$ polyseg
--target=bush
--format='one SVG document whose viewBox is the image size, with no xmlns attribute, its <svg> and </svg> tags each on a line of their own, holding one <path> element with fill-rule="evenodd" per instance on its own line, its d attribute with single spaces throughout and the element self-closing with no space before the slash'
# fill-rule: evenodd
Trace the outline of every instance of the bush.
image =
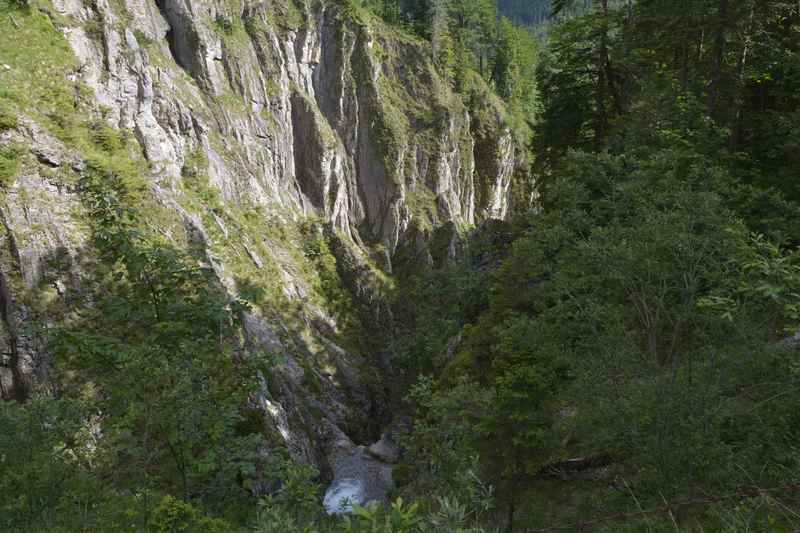
<svg viewBox="0 0 800 533">
<path fill-rule="evenodd" d="M 222 520 L 205 516 L 196 508 L 188 503 L 168 495 L 163 498 L 154 511 L 151 524 L 152 530 L 158 533 L 173 533 L 183 531 L 195 533 L 221 533 L 231 529 L 229 524 Z"/>
<path fill-rule="evenodd" d="M 15 145 L 12 145 L 0 148 L 0 185 L 6 185 L 15 177 L 19 169 L 19 164 L 23 151 L 21 147 Z"/>
<path fill-rule="evenodd" d="M 402 498 L 398 498 L 390 507 L 384 506 L 372 506 L 367 508 L 356 506 L 352 517 L 346 517 L 344 524 L 346 533 L 407 533 L 419 531 L 422 519 L 418 510 L 419 504 L 405 505 Z"/>
<path fill-rule="evenodd" d="M 17 116 L 7 109 L 0 107 L 0 132 L 18 128 L 18 121 Z"/>
<path fill-rule="evenodd" d="M 218 29 L 224 34 L 228 36 L 232 35 L 234 31 L 234 26 L 232 21 L 222 15 L 218 14 L 215 20 L 215 24 Z"/>
</svg>

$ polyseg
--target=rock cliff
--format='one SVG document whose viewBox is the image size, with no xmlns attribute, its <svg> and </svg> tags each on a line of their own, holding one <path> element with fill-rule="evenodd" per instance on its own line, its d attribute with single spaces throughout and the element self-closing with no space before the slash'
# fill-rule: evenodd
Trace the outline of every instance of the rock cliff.
<svg viewBox="0 0 800 533">
<path fill-rule="evenodd" d="M 267 351 L 280 357 L 274 372 L 264 375 L 259 403 L 270 426 L 296 456 L 330 473 L 332 450 L 351 440 L 363 444 L 376 440 L 387 418 L 383 377 L 391 367 L 380 346 L 391 319 L 384 293 L 390 289 L 393 258 L 404 248 L 426 258 L 429 235 L 442 224 L 464 229 L 486 218 L 503 218 L 508 210 L 511 178 L 521 160 L 521 149 L 505 120 L 503 107 L 478 79 L 458 95 L 436 70 L 426 44 L 398 32 L 342 0 L 55 0 L 34 5 L 26 16 L 11 17 L 0 27 L 20 44 L 3 46 L 0 54 L 0 223 L 0 389 L 4 398 L 24 398 L 36 389 L 58 387 L 47 378 L 51 363 L 42 329 L 69 319 L 71 310 L 92 304 L 86 278 L 95 258 L 86 222 L 87 210 L 74 179 L 95 164 L 95 153 L 69 135 L 56 106 L 72 107 L 70 121 L 91 122 L 91 134 L 105 142 L 106 128 L 126 140 L 127 160 L 147 183 L 156 214 L 147 223 L 177 246 L 201 248 L 205 263 L 233 297 L 259 286 L 268 295 L 251 307 L 242 321 L 241 344 L 244 351 Z M 344 313 L 336 305 L 337 297 L 351 303 Z"/>
</svg>

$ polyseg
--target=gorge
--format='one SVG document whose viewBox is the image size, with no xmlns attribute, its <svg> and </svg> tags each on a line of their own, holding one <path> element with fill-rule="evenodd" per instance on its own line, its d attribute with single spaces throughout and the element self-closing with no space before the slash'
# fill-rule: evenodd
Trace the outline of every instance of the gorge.
<svg viewBox="0 0 800 533">
<path fill-rule="evenodd" d="M 794 0 L 680 0 L 575 0 L 0 0 L 0 530 L 62 533 L 70 531 L 384 533 L 539 531 L 795 531 L 799 530 L 800 344 L 800 300 L 800 5 Z"/>
</svg>

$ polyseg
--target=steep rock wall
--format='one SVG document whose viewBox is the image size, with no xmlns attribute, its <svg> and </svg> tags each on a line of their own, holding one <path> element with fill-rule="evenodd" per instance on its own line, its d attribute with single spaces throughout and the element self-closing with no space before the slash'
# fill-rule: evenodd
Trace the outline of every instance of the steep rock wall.
<svg viewBox="0 0 800 533">
<path fill-rule="evenodd" d="M 332 444 L 373 439 L 386 421 L 382 376 L 389 364 L 375 344 L 348 349 L 343 325 L 320 289 L 314 263 L 303 254 L 306 235 L 297 228 L 311 219 L 332 237 L 342 283 L 362 308 L 362 322 L 376 324 L 371 333 L 385 331 L 390 320 L 379 299 L 384 277 L 376 265 L 390 273 L 395 251 L 404 244 L 424 250 L 428 236 L 439 225 L 469 226 L 484 218 L 503 218 L 508 210 L 510 181 L 521 154 L 497 100 L 479 83 L 474 89 L 480 109 L 469 109 L 435 70 L 425 45 L 388 28 L 340 0 L 246 2 L 201 0 L 55 0 L 45 9 L 76 59 L 63 82 L 92 95 L 92 117 L 133 135 L 142 151 L 141 169 L 169 220 L 156 223 L 179 244 L 202 246 L 208 263 L 232 296 L 241 291 L 242 280 L 276 289 L 273 298 L 252 310 L 243 320 L 242 347 L 250 352 L 265 350 L 284 356 L 274 373 L 264 377 L 259 402 L 267 420 L 296 456 L 326 469 Z M 52 135 L 22 108 L 17 125 L 0 132 L 0 146 L 23 146 L 28 152 L 0 196 L 0 332 L 3 356 L 0 367 L 3 398 L 25 397 L 34 387 L 49 387 L 47 348 L 36 328 L 64 320 L 70 309 L 89 304 L 84 273 L 92 268 L 93 254 L 83 219 L 85 211 L 65 175 L 80 175 L 89 156 Z M 206 176 L 208 191 L 200 194 L 186 183 L 194 175 Z"/>
</svg>

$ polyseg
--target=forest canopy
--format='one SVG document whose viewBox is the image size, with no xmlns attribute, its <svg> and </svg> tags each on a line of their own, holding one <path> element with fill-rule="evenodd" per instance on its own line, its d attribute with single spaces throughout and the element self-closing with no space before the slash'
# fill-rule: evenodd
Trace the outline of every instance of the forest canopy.
<svg viewBox="0 0 800 533">
<path fill-rule="evenodd" d="M 479 219 L 476 227 L 427 228 L 424 260 L 397 251 L 384 306 L 356 316 L 354 295 L 345 294 L 326 233 L 301 234 L 319 288 L 365 337 L 373 333 L 366 320 L 383 312 L 392 409 L 409 421 L 390 503 L 360 508 L 347 517 L 329 517 L 321 505 L 321 474 L 276 445 L 255 407 L 278 359 L 270 352 L 242 358 L 238 327 L 255 300 L 280 297 L 239 282 L 239 296 L 231 299 L 205 258 L 190 246 L 182 250 L 150 222 L 160 212 L 131 154 L 135 139 L 99 121 L 85 122 L 71 102 L 80 97 L 48 86 L 41 91 L 63 112 L 53 127 L 90 155 L 71 187 L 90 216 L 86 231 L 98 256 L 87 282 L 93 301 L 59 325 L 43 324 L 41 333 L 54 357 L 52 389 L 0 403 L 0 528 L 12 531 L 336 531 L 365 532 L 578 530 L 587 523 L 597 531 L 798 531 L 800 524 L 800 14 L 797 0 L 337 0 L 376 31 L 393 32 L 423 50 L 437 77 L 459 98 L 474 137 L 495 135 L 482 130 L 476 101 L 489 99 L 521 150 L 510 180 L 511 207 L 505 220 Z M 49 18 L 23 1 L 0 1 L 3 29 L 24 23 L 42 33 L 39 61 L 64 53 Z M 183 167 L 182 178 L 215 216 L 221 199 L 202 170 L 210 162 L 200 153 Z M 0 186 L 18 170 L 18 146 L 0 149 Z M 0 133 L 19 127 L 20 119 L 0 106 Z"/>
</svg>

